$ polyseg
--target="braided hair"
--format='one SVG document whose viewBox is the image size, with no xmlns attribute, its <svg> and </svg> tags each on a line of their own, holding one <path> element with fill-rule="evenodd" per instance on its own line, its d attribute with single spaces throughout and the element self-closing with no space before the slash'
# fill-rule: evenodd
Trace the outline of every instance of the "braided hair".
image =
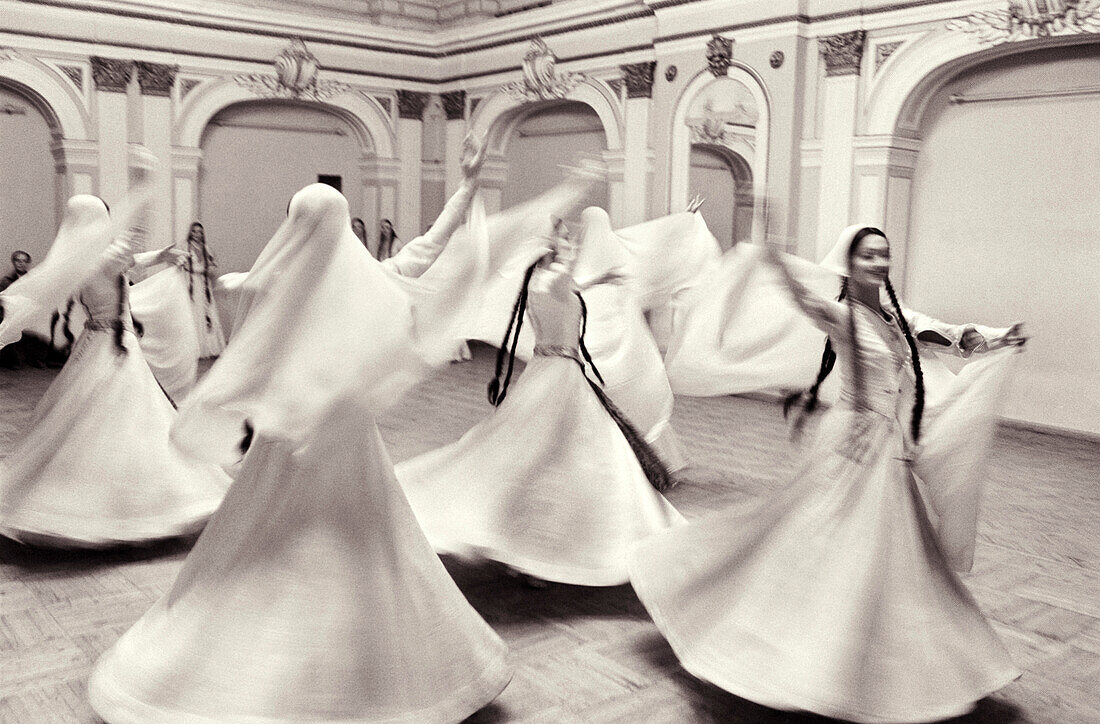
<svg viewBox="0 0 1100 724">
<path fill-rule="evenodd" d="M 915 378 L 915 397 L 911 415 L 911 433 L 914 443 L 919 441 L 925 399 L 925 389 L 922 370 L 917 346 L 888 277 L 884 284 L 892 305 L 897 322 L 905 337 L 908 345 Z M 836 355 L 831 340 L 827 336 L 817 377 L 814 383 L 808 390 L 790 395 L 784 400 L 783 411 L 785 418 L 793 406 L 801 401 L 803 409 L 796 423 L 796 429 L 805 417 L 817 408 L 819 388 L 835 367 Z M 848 312 L 848 329 L 853 358 L 853 382 L 858 396 L 863 394 L 863 369 L 860 350 L 856 333 L 853 301 L 848 292 L 849 278 L 844 276 L 838 301 L 847 300 Z M 847 259 L 849 266 L 859 243 L 864 237 L 873 235 L 887 238 L 885 233 L 875 227 L 865 227 L 856 232 L 847 250 Z"/>
<path fill-rule="evenodd" d="M 201 256 L 205 301 L 204 307 L 205 315 L 205 324 L 208 331 L 214 327 L 210 312 L 213 300 L 210 267 L 212 259 L 206 245 L 204 228 L 201 223 L 196 221 L 191 224 L 188 239 L 188 256 L 187 260 L 188 290 L 190 298 L 194 301 L 195 297 L 194 283 L 195 269 L 195 253 L 192 242 L 194 236 L 192 232 L 197 228 L 203 232 L 198 239 L 199 252 Z"/>
<path fill-rule="evenodd" d="M 581 293 L 575 290 L 581 309 L 581 323 L 578 340 L 578 344 L 585 363 L 578 362 L 588 384 L 626 439 L 651 485 L 660 492 L 672 487 L 673 478 L 657 454 L 621 411 L 608 397 L 602 388 L 605 383 L 585 344 L 585 335 L 587 327 L 587 306 Z M 488 383 L 488 396 L 490 403 L 496 406 L 503 402 L 512 373 L 516 349 L 527 303 L 529 284 L 535 269 L 542 260 L 541 259 L 530 266 L 525 273 L 523 284 L 517 297 L 507 331 L 498 351 L 494 378 Z M 591 380 L 587 374 L 587 368 L 591 369 L 598 382 Z"/>
</svg>

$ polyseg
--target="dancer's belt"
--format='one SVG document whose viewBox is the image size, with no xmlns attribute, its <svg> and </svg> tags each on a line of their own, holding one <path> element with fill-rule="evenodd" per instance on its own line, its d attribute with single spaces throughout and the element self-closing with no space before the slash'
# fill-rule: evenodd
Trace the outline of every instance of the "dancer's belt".
<svg viewBox="0 0 1100 724">
<path fill-rule="evenodd" d="M 93 331 L 113 331 L 121 323 L 116 319 L 87 319 L 84 324 L 85 329 Z M 133 331 L 130 324 L 123 323 L 124 330 Z"/>
<path fill-rule="evenodd" d="M 575 361 L 583 366 L 580 354 L 577 348 L 564 345 L 539 345 L 534 348 L 534 356 L 554 356 L 567 358 Z"/>
</svg>

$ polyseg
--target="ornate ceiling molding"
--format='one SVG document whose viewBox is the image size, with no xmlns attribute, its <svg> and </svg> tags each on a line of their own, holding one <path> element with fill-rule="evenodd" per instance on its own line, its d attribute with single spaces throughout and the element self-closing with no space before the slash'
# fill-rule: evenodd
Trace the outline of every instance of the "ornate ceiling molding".
<svg viewBox="0 0 1100 724">
<path fill-rule="evenodd" d="M 620 65 L 626 87 L 626 98 L 651 98 L 654 79 L 655 61 Z"/>
<path fill-rule="evenodd" d="M 136 61 L 135 63 L 138 75 L 138 80 L 142 95 L 165 97 L 169 97 L 179 70 L 179 66 Z"/>
<path fill-rule="evenodd" d="M 93 79 L 96 90 L 108 92 L 125 92 L 128 85 L 134 69 L 134 61 L 93 56 L 90 59 Z"/>
<path fill-rule="evenodd" d="M 397 89 L 398 116 L 402 119 L 417 120 L 423 120 L 424 110 L 428 102 L 428 93 Z"/>
<path fill-rule="evenodd" d="M 948 21 L 946 25 L 948 30 L 973 34 L 980 42 L 995 45 L 1038 38 L 1091 33 L 1100 33 L 1100 0 L 1008 0 L 1007 7 L 999 10 L 975 12 L 965 17 Z"/>
<path fill-rule="evenodd" d="M 466 91 L 462 90 L 441 93 L 441 99 L 447 120 L 459 120 L 465 118 Z"/>
</svg>

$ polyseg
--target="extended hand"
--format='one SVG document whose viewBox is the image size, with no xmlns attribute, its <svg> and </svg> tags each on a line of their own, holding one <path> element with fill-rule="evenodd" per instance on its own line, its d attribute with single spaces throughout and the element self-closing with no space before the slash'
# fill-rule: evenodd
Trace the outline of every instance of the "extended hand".
<svg viewBox="0 0 1100 724">
<path fill-rule="evenodd" d="M 1024 332 L 1024 322 L 1015 322 L 1002 337 L 1000 341 L 1003 346 L 1010 346 L 1021 347 L 1025 345 L 1030 336 Z"/>
<path fill-rule="evenodd" d="M 471 131 L 466 136 L 463 142 L 463 149 L 461 161 L 461 167 L 465 178 L 471 179 L 477 176 L 483 164 L 485 157 L 485 144 Z"/>
<path fill-rule="evenodd" d="M 173 264 L 180 267 L 185 266 L 188 258 L 188 254 L 174 247 L 167 247 L 160 252 L 159 262 Z"/>
<path fill-rule="evenodd" d="M 690 213 L 694 213 L 702 206 L 706 199 L 697 193 L 689 202 L 685 210 Z"/>
</svg>

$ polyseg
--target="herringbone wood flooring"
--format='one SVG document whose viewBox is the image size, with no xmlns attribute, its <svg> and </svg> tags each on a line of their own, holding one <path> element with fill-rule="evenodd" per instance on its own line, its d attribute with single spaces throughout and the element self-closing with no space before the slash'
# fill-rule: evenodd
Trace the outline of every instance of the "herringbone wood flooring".
<svg viewBox="0 0 1100 724">
<path fill-rule="evenodd" d="M 975 569 L 965 580 L 1026 674 L 983 703 L 968 722 L 1100 722 L 1100 444 L 1004 428 L 998 438 L 985 497 Z M 628 586 L 598 589 L 553 585 L 543 590 L 531 589 L 493 567 L 448 563 L 448 567 L 472 603 L 513 648 L 517 676 L 497 701 L 471 718 L 475 722 L 767 722 L 824 720 L 769 711 L 702 683 L 685 674 Z M 172 582 L 192 541 L 174 541 L 144 548 L 82 553 L 36 550 L 0 540 L 0 723 L 96 722 L 86 700 L 85 683 L 92 663 Z M 765 495 L 784 483 L 797 455 L 774 403 L 739 398 L 679 399 L 673 422 L 692 464 L 668 497 L 690 518 L 737 500 Z M 492 362 L 487 348 L 475 348 L 475 361 L 449 367 L 414 391 L 407 402 L 380 422 L 395 461 L 456 439 L 488 411 L 483 390 Z M 0 372 L 0 457 L 5 456 L 54 373 L 40 370 Z"/>
</svg>

